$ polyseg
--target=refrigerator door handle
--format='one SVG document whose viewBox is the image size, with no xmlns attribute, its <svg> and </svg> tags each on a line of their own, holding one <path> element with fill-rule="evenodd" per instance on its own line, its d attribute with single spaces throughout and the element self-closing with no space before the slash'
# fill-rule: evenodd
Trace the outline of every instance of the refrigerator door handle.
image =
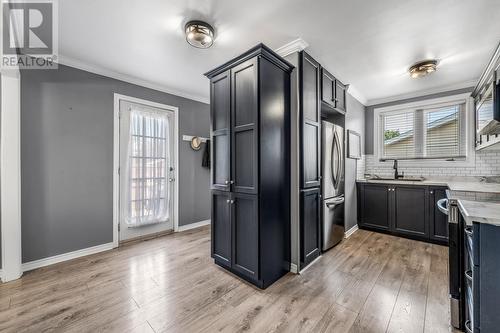
<svg viewBox="0 0 500 333">
<path fill-rule="evenodd" d="M 342 198 L 337 199 L 327 203 L 326 204 L 327 207 L 330 208 L 343 203 L 345 202 L 345 200 L 342 196 Z"/>
<path fill-rule="evenodd" d="M 335 130 L 334 133 L 332 148 L 332 176 L 334 188 L 337 189 L 340 181 L 340 175 L 341 169 L 340 171 L 341 166 L 340 157 L 341 159 L 340 152 L 340 146 L 338 140 L 337 132 Z"/>
</svg>

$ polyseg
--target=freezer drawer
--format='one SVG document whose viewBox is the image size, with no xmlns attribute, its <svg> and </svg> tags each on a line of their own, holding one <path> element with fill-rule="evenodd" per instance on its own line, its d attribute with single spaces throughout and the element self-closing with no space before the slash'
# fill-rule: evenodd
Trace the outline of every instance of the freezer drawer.
<svg viewBox="0 0 500 333">
<path fill-rule="evenodd" d="M 323 210 L 322 233 L 322 250 L 324 251 L 334 246 L 340 242 L 343 238 L 345 229 L 344 222 L 344 196 L 340 196 L 339 197 L 335 197 L 323 201 Z"/>
</svg>

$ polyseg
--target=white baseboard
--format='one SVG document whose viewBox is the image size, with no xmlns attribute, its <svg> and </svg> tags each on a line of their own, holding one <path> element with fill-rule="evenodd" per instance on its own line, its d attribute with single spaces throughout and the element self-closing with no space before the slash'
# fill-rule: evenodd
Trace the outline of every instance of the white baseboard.
<svg viewBox="0 0 500 333">
<path fill-rule="evenodd" d="M 203 226 L 208 225 L 212 222 L 211 221 L 209 218 L 208 220 L 204 220 L 202 221 L 189 224 L 181 226 L 178 227 L 177 232 L 180 232 L 192 229 L 198 228 Z"/>
<path fill-rule="evenodd" d="M 113 249 L 113 242 L 87 248 L 74 251 L 54 256 L 33 261 L 21 264 L 23 271 L 29 271 L 38 268 L 62 262 L 93 254 Z"/>
<path fill-rule="evenodd" d="M 348 238 L 349 237 L 355 232 L 359 229 L 357 224 L 352 227 L 346 232 L 345 233 L 345 238 Z"/>
<path fill-rule="evenodd" d="M 298 274 L 298 266 L 296 264 L 292 263 L 290 265 L 290 272 L 293 273 Z"/>
<path fill-rule="evenodd" d="M 3 272 L 0 268 L 0 281 L 3 282 L 4 282 L 3 279 Z"/>
</svg>

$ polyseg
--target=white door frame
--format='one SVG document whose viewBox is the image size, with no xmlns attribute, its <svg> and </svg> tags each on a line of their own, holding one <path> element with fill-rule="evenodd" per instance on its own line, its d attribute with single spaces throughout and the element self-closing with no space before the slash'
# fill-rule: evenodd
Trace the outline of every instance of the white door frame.
<svg viewBox="0 0 500 333">
<path fill-rule="evenodd" d="M 2 266 L 0 270 L 0 277 L 3 282 L 8 282 L 22 277 L 22 247 L 21 224 L 21 146 L 20 137 L 21 130 L 20 117 L 21 113 L 20 100 L 20 74 L 18 70 L 1 70 L 1 128 L 0 149 L 1 171 L 1 227 L 1 244 Z"/>
<path fill-rule="evenodd" d="M 173 223 L 174 231 L 178 231 L 178 222 L 179 200 L 178 196 L 179 192 L 179 180 L 178 139 L 179 119 L 178 115 L 179 111 L 178 107 L 167 105 L 133 97 L 115 93 L 114 96 L 114 130 L 113 167 L 113 247 L 119 247 L 119 230 L 118 230 L 120 215 L 120 204 L 119 200 L 120 196 L 120 181 L 119 177 L 120 155 L 120 119 L 119 115 L 120 109 L 120 101 L 123 100 L 152 107 L 158 108 L 174 112 L 174 151 L 173 151 L 175 163 L 174 164 L 174 174 L 175 174 L 173 202 Z"/>
</svg>

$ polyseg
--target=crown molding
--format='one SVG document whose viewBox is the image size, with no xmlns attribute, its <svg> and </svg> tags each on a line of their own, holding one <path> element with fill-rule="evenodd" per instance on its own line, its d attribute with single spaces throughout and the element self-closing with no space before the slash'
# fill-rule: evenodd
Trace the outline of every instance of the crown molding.
<svg viewBox="0 0 500 333">
<path fill-rule="evenodd" d="M 471 88 L 471 93 L 473 87 L 478 83 L 477 79 L 462 82 L 457 84 L 448 85 L 435 88 L 427 89 L 404 94 L 381 98 L 372 99 L 368 100 L 366 106 L 371 106 L 388 103 L 409 99 L 435 94 L 456 90 L 468 88 Z"/>
<path fill-rule="evenodd" d="M 155 90 L 173 95 L 208 104 L 210 103 L 208 98 L 174 89 L 146 80 L 133 76 L 110 70 L 102 67 L 77 60 L 60 54 L 58 63 L 67 66 L 104 76 L 129 83 L 143 87 Z"/>
<path fill-rule="evenodd" d="M 275 52 L 282 57 L 285 57 L 295 52 L 299 52 L 305 49 L 309 46 L 309 44 L 301 38 L 298 38 L 276 49 Z"/>
<path fill-rule="evenodd" d="M 350 95 L 358 101 L 365 106 L 367 105 L 367 100 L 353 85 L 349 85 L 348 90 L 347 90 Z"/>
</svg>

